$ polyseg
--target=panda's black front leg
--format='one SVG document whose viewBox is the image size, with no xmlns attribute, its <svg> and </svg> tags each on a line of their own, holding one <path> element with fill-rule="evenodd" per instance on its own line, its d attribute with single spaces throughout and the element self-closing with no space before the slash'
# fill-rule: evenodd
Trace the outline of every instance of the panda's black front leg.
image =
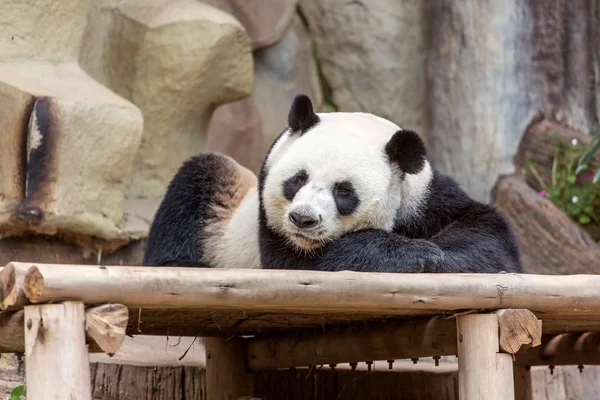
<svg viewBox="0 0 600 400">
<path fill-rule="evenodd" d="M 403 236 L 381 230 L 365 230 L 347 234 L 331 244 L 316 263 L 315 269 L 331 271 L 349 270 L 367 272 L 392 272 L 401 273 L 432 272 L 437 271 L 444 258 L 444 252 L 440 247 L 429 241 L 417 239 L 409 239 Z"/>
</svg>

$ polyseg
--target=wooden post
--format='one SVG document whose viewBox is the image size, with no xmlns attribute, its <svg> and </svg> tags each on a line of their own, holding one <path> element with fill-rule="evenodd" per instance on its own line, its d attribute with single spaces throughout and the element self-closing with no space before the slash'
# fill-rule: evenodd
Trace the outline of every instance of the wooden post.
<svg viewBox="0 0 600 400">
<path fill-rule="evenodd" d="M 457 317 L 457 340 L 459 371 L 459 400 L 514 400 L 514 384 L 512 355 L 507 353 L 500 353 L 498 316 L 494 314 L 472 314 Z"/>
<path fill-rule="evenodd" d="M 247 372 L 245 363 L 246 357 L 246 352 L 244 340 L 238 339 L 227 340 L 220 338 L 205 338 L 206 364 L 206 388 L 207 400 L 236 400 L 245 396 L 253 396 L 253 376 Z"/>
<path fill-rule="evenodd" d="M 27 400 L 91 400 L 91 386 L 89 361 L 84 324 L 84 305 L 80 302 L 67 302 L 59 304 L 32 305 L 25 307 L 25 340 Z"/>
<path fill-rule="evenodd" d="M 532 390 L 532 386 L 531 373 L 530 367 L 515 365 L 514 370 L 515 396 L 515 400 L 533 400 Z"/>
</svg>

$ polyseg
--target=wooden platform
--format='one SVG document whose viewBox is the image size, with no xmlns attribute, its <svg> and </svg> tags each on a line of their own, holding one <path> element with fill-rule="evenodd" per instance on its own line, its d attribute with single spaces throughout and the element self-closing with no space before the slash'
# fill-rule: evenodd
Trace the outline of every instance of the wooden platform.
<svg viewBox="0 0 600 400">
<path fill-rule="evenodd" d="M 227 360 L 227 370 L 236 371 L 227 385 L 232 393 L 251 390 L 231 383 L 244 381 L 245 369 L 262 370 L 366 361 L 456 355 L 471 369 L 483 362 L 497 365 L 496 372 L 482 379 L 498 379 L 497 385 L 506 385 L 506 367 L 512 371 L 513 358 L 518 368 L 534 365 L 600 364 L 600 275 L 553 276 L 508 274 L 401 274 L 258 270 L 224 270 L 193 268 L 137 267 L 10 263 L 0 273 L 1 282 L 0 351 L 24 351 L 27 347 L 27 311 L 50 304 L 83 304 L 86 308 L 87 341 L 91 351 L 103 351 L 120 345 L 118 335 L 198 336 L 207 338 L 207 390 L 211 387 L 209 368 L 223 369 L 223 362 L 216 368 L 214 359 Z M 514 398 L 514 394 L 496 397 L 491 389 L 476 398 Z M 471 381 L 459 380 L 467 394 L 477 386 Z M 491 340 L 486 353 L 485 340 Z M 97 328 L 90 328 L 93 317 Z"/>
</svg>

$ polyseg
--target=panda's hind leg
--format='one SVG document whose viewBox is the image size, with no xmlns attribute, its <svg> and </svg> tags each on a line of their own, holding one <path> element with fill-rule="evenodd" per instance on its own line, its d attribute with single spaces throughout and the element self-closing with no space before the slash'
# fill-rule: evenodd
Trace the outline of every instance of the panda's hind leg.
<svg viewBox="0 0 600 400">
<path fill-rule="evenodd" d="M 252 172 L 240 165 L 230 157 L 217 153 L 202 153 L 185 161 L 174 176 L 156 213 L 148 236 L 143 265 L 168 265 L 212 267 L 210 249 L 205 248 L 204 244 L 207 239 L 214 239 L 223 234 L 225 228 L 249 190 L 257 186 L 257 178 Z"/>
</svg>

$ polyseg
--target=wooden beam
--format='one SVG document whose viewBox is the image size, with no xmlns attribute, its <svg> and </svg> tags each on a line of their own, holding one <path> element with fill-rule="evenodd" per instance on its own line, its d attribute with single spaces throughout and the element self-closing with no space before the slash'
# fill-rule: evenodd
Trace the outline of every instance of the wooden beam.
<svg viewBox="0 0 600 400">
<path fill-rule="evenodd" d="M 537 346 L 541 343 L 542 331 L 542 323 L 533 313 L 528 310 L 520 309 L 504 309 L 496 312 L 499 328 L 499 346 L 501 351 L 512 354 L 516 354 L 522 346 Z"/>
<path fill-rule="evenodd" d="M 17 352 L 22 353 L 24 352 L 24 310 L 20 310 L 15 312 L 0 312 L 0 354 L 5 353 L 13 353 Z"/>
<path fill-rule="evenodd" d="M 245 361 L 245 345 L 244 341 L 239 339 L 227 340 L 219 338 L 205 338 L 204 343 L 206 354 L 206 400 L 238 399 L 244 396 L 248 396 L 252 397 L 254 389 L 253 386 L 253 376 L 246 370 Z"/>
<path fill-rule="evenodd" d="M 80 302 L 67 302 L 60 304 L 33 305 L 25 307 L 25 340 L 27 400 L 51 400 L 66 399 L 91 400 L 91 390 L 90 369 L 84 329 L 84 305 Z"/>
<path fill-rule="evenodd" d="M 328 364 L 336 364 L 374 360 L 381 360 L 450 355 L 456 355 L 456 324 L 454 320 L 435 317 L 414 319 L 392 324 L 383 324 L 371 323 L 339 329 L 327 327 L 322 333 L 308 334 L 298 333 L 280 337 L 249 340 L 247 362 L 250 369 L 254 371 Z"/>
<path fill-rule="evenodd" d="M 494 314 L 471 314 L 457 317 L 457 342 L 459 370 L 459 399 L 464 400 L 476 399 L 483 400 L 505 400 L 514 399 L 514 382 L 512 366 L 512 355 L 505 353 L 500 353 L 499 342 L 498 316 Z"/>
<path fill-rule="evenodd" d="M 600 332 L 586 333 L 567 333 L 551 336 L 543 336 L 541 345 L 537 347 L 524 349 L 517 354 L 516 360 L 516 364 L 522 366 L 555 365 L 600 365 Z"/>
<path fill-rule="evenodd" d="M 251 339 L 248 344 L 248 367 L 254 371 L 331 364 L 336 364 L 374 360 L 402 359 L 451 355 L 457 354 L 456 339 L 456 324 L 453 318 L 443 318 L 438 316 L 433 318 L 416 318 L 404 321 L 386 322 L 369 322 L 341 328 L 323 328 L 319 333 L 307 333 L 303 331 L 267 338 Z M 499 351 L 514 354 L 523 346 L 537 346 L 541 339 L 541 323 L 529 310 L 500 310 L 494 314 L 498 339 Z"/>
<path fill-rule="evenodd" d="M 89 304 L 101 304 L 107 302 L 121 303 L 129 307 L 156 308 L 170 308 L 233 309 L 316 313 L 337 312 L 367 313 L 374 315 L 409 315 L 438 313 L 442 310 L 470 310 L 474 305 L 483 310 L 493 310 L 501 308 L 524 308 L 545 314 L 584 315 L 595 315 L 600 307 L 600 275 L 561 276 L 559 281 L 555 276 L 507 274 L 397 274 L 353 272 L 349 271 L 331 272 L 268 270 L 157 267 L 87 266 L 75 266 L 40 264 L 30 264 L 24 283 L 25 294 L 34 303 L 54 302 L 60 300 L 77 299 Z"/>
<path fill-rule="evenodd" d="M 87 342 L 89 345 L 89 352 L 111 354 L 117 351 L 123 342 L 125 335 L 125 330 L 128 320 L 128 311 L 125 306 L 118 304 L 108 304 L 89 308 L 85 313 L 84 319 L 87 336 Z M 23 309 L 18 311 L 8 311 L 0 312 L 0 353 L 4 353 L 25 352 L 25 347 L 24 329 L 25 319 Z"/>
<path fill-rule="evenodd" d="M 91 340 L 90 347 L 96 347 L 99 351 L 95 350 L 94 352 L 103 352 L 112 355 L 120 348 L 125 338 L 128 319 L 128 308 L 120 304 L 107 304 L 90 308 L 85 311 L 85 330 L 87 335 Z"/>
</svg>

